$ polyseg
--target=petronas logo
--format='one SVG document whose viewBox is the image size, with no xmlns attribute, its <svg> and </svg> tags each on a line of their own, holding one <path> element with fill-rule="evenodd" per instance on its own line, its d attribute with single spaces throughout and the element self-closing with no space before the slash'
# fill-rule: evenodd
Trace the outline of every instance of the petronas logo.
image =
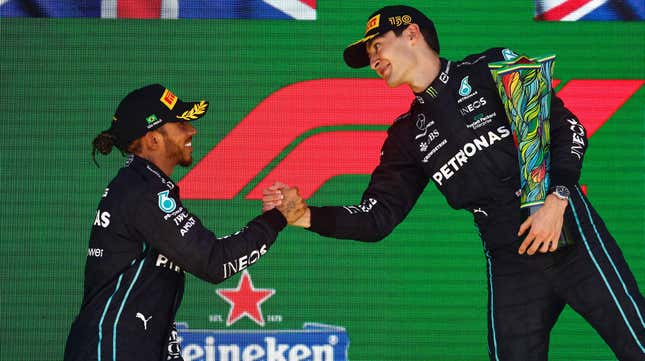
<svg viewBox="0 0 645 361">
<path fill-rule="evenodd" d="M 471 93 L 472 89 L 469 83 L 468 82 L 469 76 L 467 76 L 462 79 L 459 91 L 459 95 L 463 97 L 467 96 Z"/>
</svg>

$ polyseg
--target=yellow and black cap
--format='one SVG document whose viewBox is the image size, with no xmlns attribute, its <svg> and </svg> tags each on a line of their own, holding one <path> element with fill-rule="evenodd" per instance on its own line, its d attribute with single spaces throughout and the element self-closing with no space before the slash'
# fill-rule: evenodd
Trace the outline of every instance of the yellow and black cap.
<svg viewBox="0 0 645 361">
<path fill-rule="evenodd" d="M 389 31 L 400 28 L 404 28 L 413 23 L 417 24 L 421 30 L 426 29 L 430 39 L 426 39 L 434 51 L 439 53 L 439 44 L 436 31 L 433 22 L 417 9 L 408 6 L 400 5 L 382 7 L 368 17 L 365 33 L 361 39 L 349 45 L 344 51 L 343 56 L 347 65 L 353 68 L 360 68 L 369 65 L 369 59 L 366 48 L 366 43 L 370 40 L 378 36 L 383 35 Z"/>
<path fill-rule="evenodd" d="M 208 109 L 208 102 L 203 100 L 194 102 L 186 102 L 181 100 L 167 88 L 159 84 L 153 84 L 135 90 L 128 94 L 119 104 L 114 114 L 111 126 L 108 131 L 115 139 L 115 146 L 124 152 L 130 143 L 144 135 L 149 131 L 156 129 L 169 122 L 193 121 L 203 116 Z"/>
</svg>

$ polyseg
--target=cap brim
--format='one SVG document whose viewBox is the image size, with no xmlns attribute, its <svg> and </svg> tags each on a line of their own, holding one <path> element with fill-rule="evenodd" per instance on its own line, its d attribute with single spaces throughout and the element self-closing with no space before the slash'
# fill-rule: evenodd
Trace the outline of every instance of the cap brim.
<svg viewBox="0 0 645 361">
<path fill-rule="evenodd" d="M 193 121 L 198 119 L 205 115 L 208 109 L 209 103 L 203 100 L 196 102 L 188 102 L 178 101 L 178 102 L 173 110 L 174 117 L 168 121 L 180 122 L 181 121 Z"/>
<path fill-rule="evenodd" d="M 344 50 L 343 57 L 347 65 L 353 68 L 361 68 L 366 66 L 370 63 L 368 55 L 367 56 L 366 42 L 379 35 L 379 33 L 375 33 L 365 37 L 351 44 Z"/>
</svg>

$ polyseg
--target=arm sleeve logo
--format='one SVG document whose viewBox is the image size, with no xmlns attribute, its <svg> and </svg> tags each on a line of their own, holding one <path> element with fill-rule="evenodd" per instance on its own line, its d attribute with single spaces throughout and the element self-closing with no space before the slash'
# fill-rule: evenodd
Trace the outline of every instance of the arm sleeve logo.
<svg viewBox="0 0 645 361">
<path fill-rule="evenodd" d="M 166 213 L 170 213 L 174 211 L 176 208 L 176 203 L 174 199 L 168 196 L 169 194 L 169 190 L 164 190 L 166 191 L 159 192 L 158 195 L 158 205 L 160 209 Z"/>
</svg>

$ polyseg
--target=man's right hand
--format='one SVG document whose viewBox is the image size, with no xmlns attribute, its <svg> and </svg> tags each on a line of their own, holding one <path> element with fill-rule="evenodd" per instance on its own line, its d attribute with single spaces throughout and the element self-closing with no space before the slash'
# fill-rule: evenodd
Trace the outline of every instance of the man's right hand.
<svg viewBox="0 0 645 361">
<path fill-rule="evenodd" d="M 310 211 L 307 205 L 298 193 L 298 188 L 289 186 L 280 182 L 276 182 L 271 186 L 263 190 L 263 204 L 262 211 L 265 212 L 271 209 L 276 208 L 284 215 L 287 220 L 288 224 L 301 227 L 310 227 Z"/>
<path fill-rule="evenodd" d="M 280 191 L 283 196 L 279 206 L 278 204 L 276 207 L 283 215 L 286 219 L 288 224 L 292 224 L 296 222 L 304 213 L 307 208 L 307 205 L 298 193 L 298 187 L 292 188 L 281 188 Z"/>
</svg>

